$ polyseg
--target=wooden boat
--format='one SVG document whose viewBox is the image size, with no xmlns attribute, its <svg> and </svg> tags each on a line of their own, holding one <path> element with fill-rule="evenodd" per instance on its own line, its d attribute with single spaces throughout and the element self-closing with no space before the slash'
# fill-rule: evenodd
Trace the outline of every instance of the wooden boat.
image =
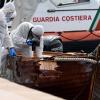
<svg viewBox="0 0 100 100">
<path fill-rule="evenodd" d="M 48 52 L 43 54 L 45 54 L 45 58 L 40 61 L 33 58 L 31 58 L 20 56 L 17 57 L 16 62 L 15 68 L 16 70 L 14 76 L 14 78 L 15 82 L 34 88 L 53 94 L 57 96 L 59 96 L 69 100 L 91 100 L 89 99 L 91 88 L 91 81 L 93 73 L 93 70 L 96 65 L 97 61 L 89 58 L 88 59 L 87 54 L 83 53 L 51 53 L 53 52 L 49 53 Z"/>
</svg>

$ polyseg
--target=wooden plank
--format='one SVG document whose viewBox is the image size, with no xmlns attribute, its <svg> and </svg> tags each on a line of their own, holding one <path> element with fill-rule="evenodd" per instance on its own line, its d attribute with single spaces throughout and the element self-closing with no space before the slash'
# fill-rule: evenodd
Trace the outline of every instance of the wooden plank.
<svg viewBox="0 0 100 100">
<path fill-rule="evenodd" d="M 1 78 L 0 79 L 0 99 L 3 100 L 65 100 L 63 99 L 52 95 L 42 92 L 41 92 L 37 90 L 28 88 L 17 84 L 9 81 L 5 79 Z"/>
</svg>

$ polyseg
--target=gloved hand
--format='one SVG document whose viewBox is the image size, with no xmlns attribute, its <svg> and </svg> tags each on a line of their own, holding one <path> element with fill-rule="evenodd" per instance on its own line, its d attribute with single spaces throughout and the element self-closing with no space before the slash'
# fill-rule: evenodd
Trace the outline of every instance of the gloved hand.
<svg viewBox="0 0 100 100">
<path fill-rule="evenodd" d="M 13 48 L 9 48 L 8 51 L 10 57 L 12 57 L 16 56 L 16 52 L 14 48 L 12 47 Z"/>
<path fill-rule="evenodd" d="M 27 45 L 32 46 L 33 41 L 29 39 L 26 40 Z"/>
</svg>

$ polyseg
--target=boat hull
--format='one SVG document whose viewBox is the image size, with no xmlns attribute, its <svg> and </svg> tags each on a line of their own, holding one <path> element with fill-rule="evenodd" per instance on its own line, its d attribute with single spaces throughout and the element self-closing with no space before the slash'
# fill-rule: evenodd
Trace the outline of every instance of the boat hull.
<svg viewBox="0 0 100 100">
<path fill-rule="evenodd" d="M 50 57 L 46 57 L 44 60 L 38 61 L 39 60 L 34 60 L 34 58 L 21 57 L 17 57 L 16 66 L 16 75 L 15 79 L 17 83 L 25 85 L 29 87 L 35 88 L 52 94 L 58 96 L 62 97 L 69 100 L 88 100 L 90 93 L 91 80 L 93 72 L 93 70 L 96 64 L 96 61 L 92 59 L 86 58 L 86 54 L 78 53 L 58 53 L 47 53 L 46 55 Z M 51 58 L 50 56 L 51 54 Z"/>
</svg>

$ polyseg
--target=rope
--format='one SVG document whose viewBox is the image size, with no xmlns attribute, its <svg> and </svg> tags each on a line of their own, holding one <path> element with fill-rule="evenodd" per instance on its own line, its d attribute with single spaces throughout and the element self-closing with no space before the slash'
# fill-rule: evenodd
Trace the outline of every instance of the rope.
<svg viewBox="0 0 100 100">
<path fill-rule="evenodd" d="M 86 58 L 75 58 L 77 57 L 73 58 L 68 58 L 60 57 L 56 57 L 55 56 L 54 61 L 82 61 L 89 62 L 95 64 L 97 63 L 97 61 L 92 59 Z"/>
</svg>

